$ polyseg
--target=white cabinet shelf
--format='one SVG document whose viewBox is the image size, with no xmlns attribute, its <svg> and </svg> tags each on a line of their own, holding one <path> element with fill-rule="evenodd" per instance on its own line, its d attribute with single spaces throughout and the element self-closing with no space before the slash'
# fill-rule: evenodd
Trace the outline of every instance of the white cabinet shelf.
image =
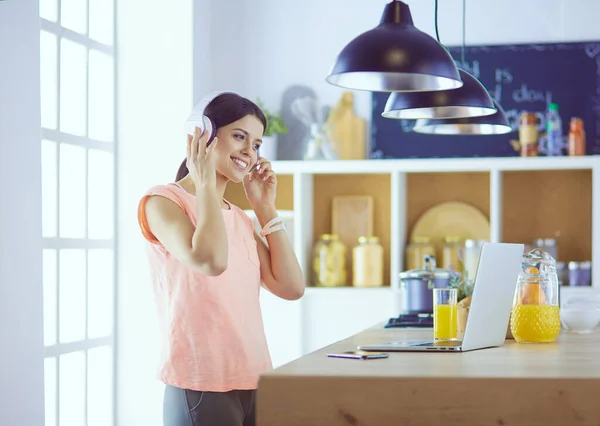
<svg viewBox="0 0 600 426">
<path fill-rule="evenodd" d="M 385 255 L 389 257 L 389 284 L 398 280 L 398 274 L 403 270 L 404 248 L 408 239 L 410 180 L 425 174 L 472 173 L 480 178 L 479 184 L 489 196 L 489 204 L 490 238 L 492 242 L 503 241 L 503 231 L 511 230 L 511 218 L 507 218 L 506 193 L 516 189 L 521 191 L 521 172 L 548 172 L 572 171 L 578 178 L 564 182 L 561 175 L 554 180 L 571 199 L 577 199 L 578 188 L 570 188 L 571 182 L 585 182 L 585 200 L 582 205 L 591 207 L 591 213 L 583 211 L 589 223 L 581 225 L 572 222 L 570 229 L 585 229 L 585 253 L 591 254 L 592 268 L 592 287 L 562 287 L 563 296 L 574 294 L 588 295 L 600 290 L 600 156 L 585 157 L 491 158 L 363 160 L 357 161 L 273 161 L 273 169 L 279 175 L 292 175 L 292 182 L 287 190 L 293 190 L 293 222 L 294 248 L 309 284 L 311 278 L 310 257 L 318 228 L 315 222 L 324 220 L 314 212 L 329 209 L 318 195 L 317 185 L 327 185 L 331 182 L 321 175 L 331 175 L 331 181 L 340 187 L 340 179 L 362 179 L 361 175 L 386 175 L 389 179 L 389 205 L 389 228 L 389 244 Z M 289 323 L 298 324 L 298 337 L 292 346 L 297 349 L 297 357 L 323 345 L 352 334 L 360 327 L 382 321 L 399 313 L 397 296 L 390 287 L 378 288 L 322 288 L 308 287 L 304 298 L 295 304 L 300 306 L 294 310 Z M 542 177 L 535 178 L 535 184 L 531 189 L 532 193 L 544 193 L 552 195 L 554 187 L 545 185 Z M 553 211 L 537 211 L 530 214 L 553 215 Z M 293 359 L 293 354 L 288 351 L 283 359 Z M 570 245 L 575 246 L 578 242 L 571 238 Z M 560 206 L 563 210 L 569 206 Z M 350 175 L 342 177 L 333 175 Z"/>
<path fill-rule="evenodd" d="M 536 171 L 589 170 L 592 175 L 591 191 L 592 221 L 591 225 L 592 283 L 595 288 L 600 288 L 600 156 L 586 156 L 582 157 L 548 157 L 526 158 L 514 157 L 498 158 L 422 159 L 339 161 L 275 161 L 272 168 L 279 174 L 293 174 L 295 250 L 308 280 L 310 276 L 310 253 L 314 243 L 313 232 L 313 213 L 314 193 L 313 176 L 332 174 L 389 174 L 391 182 L 390 205 L 390 280 L 396 280 L 403 267 L 403 254 L 407 239 L 406 219 L 407 175 L 422 173 L 451 173 L 478 172 L 489 173 L 489 216 L 491 232 L 490 238 L 492 242 L 502 241 L 503 212 L 503 191 L 504 172 Z M 532 188 L 533 191 L 553 191 L 549 188 Z M 533 212 L 546 215 L 551 215 L 553 212 Z"/>
</svg>

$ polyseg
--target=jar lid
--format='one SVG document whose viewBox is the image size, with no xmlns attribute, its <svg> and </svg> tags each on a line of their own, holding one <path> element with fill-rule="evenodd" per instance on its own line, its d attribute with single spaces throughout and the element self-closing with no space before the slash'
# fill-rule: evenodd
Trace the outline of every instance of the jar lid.
<svg viewBox="0 0 600 426">
<path fill-rule="evenodd" d="M 369 243 L 370 244 L 378 244 L 379 242 L 379 238 L 376 236 L 362 236 L 358 237 L 358 242 L 361 244 Z"/>
<path fill-rule="evenodd" d="M 464 244 L 466 248 L 478 248 L 482 246 L 487 241 L 483 240 L 478 240 L 470 239 L 466 239 Z"/>
<path fill-rule="evenodd" d="M 430 237 L 424 236 L 416 236 L 412 238 L 412 242 L 415 243 L 429 243 L 430 241 Z"/>
<path fill-rule="evenodd" d="M 415 269 L 407 271 L 401 272 L 399 276 L 401 280 L 412 279 L 422 279 L 426 280 L 439 278 L 442 279 L 449 279 L 451 275 L 449 271 L 445 269 L 439 268 L 434 269 L 436 270 L 420 269 Z"/>
<path fill-rule="evenodd" d="M 570 123 L 570 128 L 572 131 L 581 130 L 583 129 L 583 121 L 581 118 L 577 117 L 572 117 Z"/>
<path fill-rule="evenodd" d="M 461 238 L 459 236 L 455 236 L 451 235 L 452 236 L 445 236 L 444 238 L 444 242 L 449 243 L 456 243 L 460 242 Z"/>
</svg>

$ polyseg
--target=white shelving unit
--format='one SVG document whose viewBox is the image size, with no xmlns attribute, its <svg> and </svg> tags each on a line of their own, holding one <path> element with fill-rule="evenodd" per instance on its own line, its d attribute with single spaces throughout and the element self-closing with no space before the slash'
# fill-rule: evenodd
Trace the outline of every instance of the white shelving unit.
<svg viewBox="0 0 600 426">
<path fill-rule="evenodd" d="M 279 175 L 293 175 L 294 235 L 294 248 L 308 282 L 310 278 L 310 258 L 313 245 L 313 230 L 314 176 L 332 174 L 390 174 L 390 198 L 390 280 L 398 280 L 398 275 L 403 269 L 404 249 L 408 235 L 406 227 L 407 209 L 407 175 L 411 173 L 423 173 L 482 172 L 489 173 L 490 215 L 491 242 L 502 241 L 503 182 L 504 172 L 525 171 L 590 170 L 592 174 L 592 287 L 562 288 L 563 298 L 572 294 L 586 295 L 600 291 L 600 156 L 584 156 L 586 157 L 488 158 L 433 159 L 370 160 L 350 161 L 273 161 L 273 169 Z M 308 287 L 304 298 L 291 309 L 287 323 L 298 325 L 293 334 L 298 340 L 292 343 L 297 357 L 331 342 L 345 337 L 363 328 L 398 314 L 400 302 L 390 287 L 372 289 L 354 288 L 320 288 Z M 290 334 L 283 321 L 281 330 L 272 333 L 271 342 L 272 353 L 277 353 L 278 348 L 272 345 Z M 293 353 L 288 351 L 277 364 L 293 359 Z M 269 306 L 274 306 L 279 302 L 271 301 Z M 272 331 L 278 329 L 271 324 Z"/>
</svg>

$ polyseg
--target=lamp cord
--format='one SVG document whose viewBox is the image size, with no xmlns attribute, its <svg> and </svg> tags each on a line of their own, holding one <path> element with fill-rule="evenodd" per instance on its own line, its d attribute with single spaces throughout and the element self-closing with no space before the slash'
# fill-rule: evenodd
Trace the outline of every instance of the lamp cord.
<svg viewBox="0 0 600 426">
<path fill-rule="evenodd" d="M 462 37 L 461 58 L 461 63 L 464 68 L 465 65 L 465 58 L 466 30 L 466 0 L 462 0 Z"/>
<path fill-rule="evenodd" d="M 465 56 L 466 34 L 466 0 L 462 0 L 462 34 L 461 57 L 461 63 L 464 68 L 465 62 Z M 439 33 L 438 20 L 438 0 L 434 0 L 434 20 L 435 32 L 437 41 L 441 44 Z"/>
<path fill-rule="evenodd" d="M 438 0 L 434 0 L 434 18 L 435 32 L 438 43 L 442 44 L 441 43 L 439 35 L 438 22 Z"/>
</svg>

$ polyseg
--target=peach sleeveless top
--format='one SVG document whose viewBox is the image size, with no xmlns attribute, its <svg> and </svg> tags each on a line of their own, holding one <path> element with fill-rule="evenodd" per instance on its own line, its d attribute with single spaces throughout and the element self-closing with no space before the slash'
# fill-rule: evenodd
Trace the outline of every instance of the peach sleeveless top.
<svg viewBox="0 0 600 426">
<path fill-rule="evenodd" d="M 165 197 L 177 204 L 195 226 L 197 222 L 196 217 L 195 197 L 176 184 L 153 186 L 141 199 L 138 210 L 138 220 L 143 235 L 148 242 L 148 252 L 156 306 L 162 335 L 162 347 L 157 377 L 165 383 L 185 389 L 204 391 L 226 391 L 236 389 L 257 389 L 259 375 L 273 368 L 266 341 L 259 299 L 261 281 L 257 245 L 253 235 L 253 223 L 242 210 L 231 204 L 229 210 L 222 210 L 228 238 L 228 266 L 224 273 L 215 277 L 203 275 L 188 268 L 173 257 L 150 232 L 145 215 L 145 202 L 149 196 L 156 195 Z"/>
</svg>

